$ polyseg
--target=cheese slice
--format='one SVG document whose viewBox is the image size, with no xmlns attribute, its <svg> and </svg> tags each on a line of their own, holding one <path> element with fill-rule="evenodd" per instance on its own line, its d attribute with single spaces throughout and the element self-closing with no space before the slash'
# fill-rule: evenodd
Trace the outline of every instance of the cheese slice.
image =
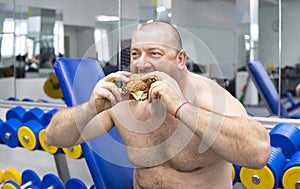
<svg viewBox="0 0 300 189">
<path fill-rule="evenodd" d="M 137 92 L 133 92 L 131 93 L 136 100 L 139 101 L 141 98 L 144 92 L 143 91 L 139 91 Z"/>
</svg>

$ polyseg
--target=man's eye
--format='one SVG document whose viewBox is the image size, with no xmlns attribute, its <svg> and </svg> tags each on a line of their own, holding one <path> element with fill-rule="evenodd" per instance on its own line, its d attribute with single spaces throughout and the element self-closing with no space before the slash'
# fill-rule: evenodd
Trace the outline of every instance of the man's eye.
<svg viewBox="0 0 300 189">
<path fill-rule="evenodd" d="M 138 56 L 138 53 L 136 52 L 131 52 L 131 56 L 134 57 Z"/>
<path fill-rule="evenodd" d="M 153 51 L 151 54 L 152 54 L 152 56 L 158 57 L 162 55 L 160 52 Z"/>
</svg>

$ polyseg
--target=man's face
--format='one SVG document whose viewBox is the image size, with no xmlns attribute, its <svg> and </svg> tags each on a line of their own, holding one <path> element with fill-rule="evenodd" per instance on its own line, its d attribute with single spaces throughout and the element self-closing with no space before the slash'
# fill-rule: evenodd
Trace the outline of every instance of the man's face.
<svg viewBox="0 0 300 189">
<path fill-rule="evenodd" d="M 179 50 L 178 50 L 171 45 L 171 40 L 166 32 L 162 31 L 138 31 L 134 36 L 132 40 L 131 47 L 131 63 L 130 68 L 133 73 L 145 73 L 153 71 L 162 71 L 168 74 L 175 68 L 177 64 L 176 60 L 177 54 Z"/>
</svg>

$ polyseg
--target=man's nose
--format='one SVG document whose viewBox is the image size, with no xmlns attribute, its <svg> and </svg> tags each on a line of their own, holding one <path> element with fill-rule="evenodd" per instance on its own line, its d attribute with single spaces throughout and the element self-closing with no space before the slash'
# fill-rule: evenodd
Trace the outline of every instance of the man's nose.
<svg viewBox="0 0 300 189">
<path fill-rule="evenodd" d="M 143 52 L 138 60 L 137 67 L 140 69 L 146 68 L 146 67 L 150 66 L 149 57 L 146 57 L 148 56 L 144 53 Z"/>
</svg>

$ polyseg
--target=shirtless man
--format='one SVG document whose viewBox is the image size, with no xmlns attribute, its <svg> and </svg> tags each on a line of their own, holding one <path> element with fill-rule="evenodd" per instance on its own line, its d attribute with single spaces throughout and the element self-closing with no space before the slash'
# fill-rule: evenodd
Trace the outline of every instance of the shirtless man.
<svg viewBox="0 0 300 189">
<path fill-rule="evenodd" d="M 221 189 L 232 189 L 232 163 L 251 168 L 262 168 L 268 161 L 270 154 L 270 143 L 268 133 L 261 124 L 249 116 L 243 106 L 231 95 L 212 80 L 188 71 L 185 63 L 187 55 L 182 48 L 180 36 L 176 29 L 171 25 L 161 22 L 153 22 L 144 25 L 134 33 L 131 46 L 131 69 L 132 73 L 146 73 L 143 79 L 154 77 L 158 80 L 152 84 L 148 95 L 148 99 L 144 101 L 128 100 L 128 96 L 122 93 L 120 89 L 115 85 L 114 81 L 128 82 L 128 77 L 131 73 L 120 71 L 107 76 L 98 82 L 88 102 L 75 107 L 62 109 L 54 116 L 47 129 L 46 143 L 63 147 L 72 146 L 101 135 L 115 126 L 120 134 L 126 146 L 129 159 L 135 167 L 134 174 L 134 188 L 177 188 L 202 189 L 206 188 Z"/>
</svg>

